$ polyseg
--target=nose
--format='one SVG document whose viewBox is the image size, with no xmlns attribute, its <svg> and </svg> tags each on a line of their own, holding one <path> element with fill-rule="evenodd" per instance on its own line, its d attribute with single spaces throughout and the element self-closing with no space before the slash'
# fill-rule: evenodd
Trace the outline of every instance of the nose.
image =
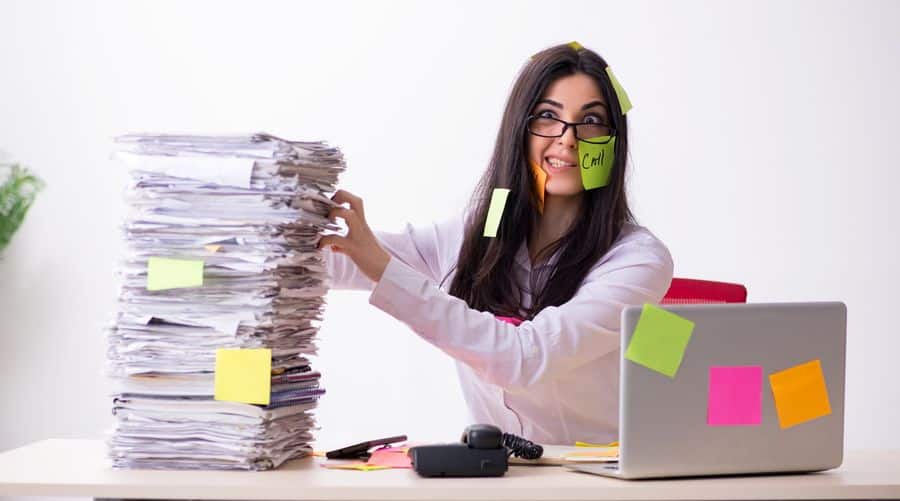
<svg viewBox="0 0 900 501">
<path fill-rule="evenodd" d="M 577 139 L 575 135 L 575 126 L 568 125 L 561 136 L 557 138 L 558 144 L 564 147 L 572 149 L 576 147 L 577 143 Z"/>
</svg>

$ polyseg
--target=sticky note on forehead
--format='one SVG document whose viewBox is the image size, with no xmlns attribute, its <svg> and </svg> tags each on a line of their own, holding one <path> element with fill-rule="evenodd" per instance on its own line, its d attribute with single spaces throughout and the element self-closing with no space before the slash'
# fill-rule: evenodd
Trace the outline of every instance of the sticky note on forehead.
<svg viewBox="0 0 900 501">
<path fill-rule="evenodd" d="M 830 402 L 820 360 L 813 360 L 770 375 L 769 379 L 781 429 L 788 428 L 831 414 Z"/>
<path fill-rule="evenodd" d="M 158 257 L 150 257 L 148 260 L 146 289 L 152 291 L 166 290 L 176 288 L 199 287 L 203 285 L 204 260 L 189 260 Z"/>
<path fill-rule="evenodd" d="M 483 236 L 488 237 L 496 237 L 498 229 L 510 190 L 503 188 L 494 188 L 485 223 Z"/>
<path fill-rule="evenodd" d="M 610 67 L 606 66 L 606 72 L 614 89 L 621 108 L 622 114 L 625 115 L 632 108 L 632 104 L 627 94 L 613 73 Z"/>
<path fill-rule="evenodd" d="M 674 378 L 680 366 L 694 327 L 694 322 L 666 310 L 649 304 L 645 304 L 625 353 L 625 358 L 631 361 L 672 378 Z"/>
<path fill-rule="evenodd" d="M 604 136 L 589 139 L 590 143 L 582 140 L 578 140 L 579 166 L 584 189 L 589 190 L 607 186 L 610 182 L 615 153 L 615 137 Z"/>
<path fill-rule="evenodd" d="M 271 378 L 271 349 L 216 349 L 214 388 L 214 399 L 218 400 L 267 405 L 270 403 Z"/>
</svg>

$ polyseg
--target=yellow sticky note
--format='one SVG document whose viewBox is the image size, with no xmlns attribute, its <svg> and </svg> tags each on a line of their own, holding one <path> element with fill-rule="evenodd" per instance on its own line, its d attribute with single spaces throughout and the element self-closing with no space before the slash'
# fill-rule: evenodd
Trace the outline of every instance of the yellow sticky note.
<svg viewBox="0 0 900 501">
<path fill-rule="evenodd" d="M 216 349 L 214 385 L 214 399 L 219 400 L 267 405 L 270 403 L 271 380 L 271 349 L 256 348 L 252 349 Z"/>
<path fill-rule="evenodd" d="M 488 237 L 496 237 L 498 228 L 501 220 L 507 198 L 510 190 L 503 188 L 494 188 L 489 208 L 486 219 L 483 236 Z"/>
<path fill-rule="evenodd" d="M 619 447 L 607 447 L 609 448 L 596 449 L 596 450 L 573 452 L 566 454 L 566 458 L 581 458 L 598 457 L 602 458 L 615 457 L 619 455 Z"/>
<path fill-rule="evenodd" d="M 217 252 L 221 247 L 221 245 L 207 245 L 203 247 L 208 251 L 208 252 L 213 253 Z"/>
<path fill-rule="evenodd" d="M 827 388 L 821 366 L 821 361 L 816 359 L 770 375 L 769 379 L 781 428 L 785 429 L 824 416 L 831 414 L 831 410 Z"/>
<path fill-rule="evenodd" d="M 572 41 L 567 44 L 568 45 L 569 45 L 573 50 L 578 51 L 584 48 L 582 45 L 576 41 Z"/>
<path fill-rule="evenodd" d="M 625 115 L 632 108 L 632 104 L 627 94 L 613 73 L 610 67 L 607 65 L 606 70 L 614 89 L 621 107 L 622 114 Z"/>
<path fill-rule="evenodd" d="M 148 261 L 146 290 L 155 291 L 175 288 L 198 287 L 203 286 L 203 279 L 204 261 L 166 258 L 158 257 L 150 257 Z"/>
<path fill-rule="evenodd" d="M 540 166 L 533 162 L 530 163 L 535 181 L 536 191 L 535 195 L 536 195 L 538 202 L 538 211 L 542 214 L 546 188 L 547 174 Z"/>
<path fill-rule="evenodd" d="M 575 444 L 576 447 L 618 447 L 620 442 L 614 441 L 607 444 L 596 444 L 579 441 L 576 441 Z"/>
</svg>

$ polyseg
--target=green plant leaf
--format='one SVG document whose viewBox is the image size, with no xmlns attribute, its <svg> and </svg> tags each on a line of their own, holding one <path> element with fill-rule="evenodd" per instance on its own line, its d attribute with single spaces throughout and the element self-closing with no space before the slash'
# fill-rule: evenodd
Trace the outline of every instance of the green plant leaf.
<svg viewBox="0 0 900 501">
<path fill-rule="evenodd" d="M 4 250 L 9 243 L 13 235 L 21 225 L 38 192 L 44 187 L 44 182 L 21 166 L 15 165 L 0 165 L 0 205 L 0 253 Z"/>
</svg>

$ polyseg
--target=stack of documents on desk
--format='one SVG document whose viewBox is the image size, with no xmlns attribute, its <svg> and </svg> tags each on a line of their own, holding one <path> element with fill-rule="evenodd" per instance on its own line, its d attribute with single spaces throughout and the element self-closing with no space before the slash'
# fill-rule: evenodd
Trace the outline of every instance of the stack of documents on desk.
<svg viewBox="0 0 900 501">
<path fill-rule="evenodd" d="M 262 134 L 247 136 L 128 135 L 119 138 L 116 158 L 127 166 L 132 177 L 127 196 L 130 212 L 123 227 L 127 251 L 121 270 L 122 283 L 115 320 L 108 330 L 108 369 L 115 385 L 114 408 L 116 423 L 108 444 L 114 467 L 165 469 L 272 469 L 287 460 L 310 453 L 311 430 L 316 426 L 311 412 L 323 390 L 307 356 L 316 353 L 315 340 L 327 290 L 325 265 L 317 245 L 321 231 L 337 229 L 326 217 L 333 203 L 326 194 L 333 191 L 345 164 L 339 150 L 320 142 L 293 142 Z M 253 403 L 220 398 L 220 384 L 242 385 L 240 377 L 223 384 L 216 354 L 222 350 L 264 353 L 265 401 Z"/>
</svg>

